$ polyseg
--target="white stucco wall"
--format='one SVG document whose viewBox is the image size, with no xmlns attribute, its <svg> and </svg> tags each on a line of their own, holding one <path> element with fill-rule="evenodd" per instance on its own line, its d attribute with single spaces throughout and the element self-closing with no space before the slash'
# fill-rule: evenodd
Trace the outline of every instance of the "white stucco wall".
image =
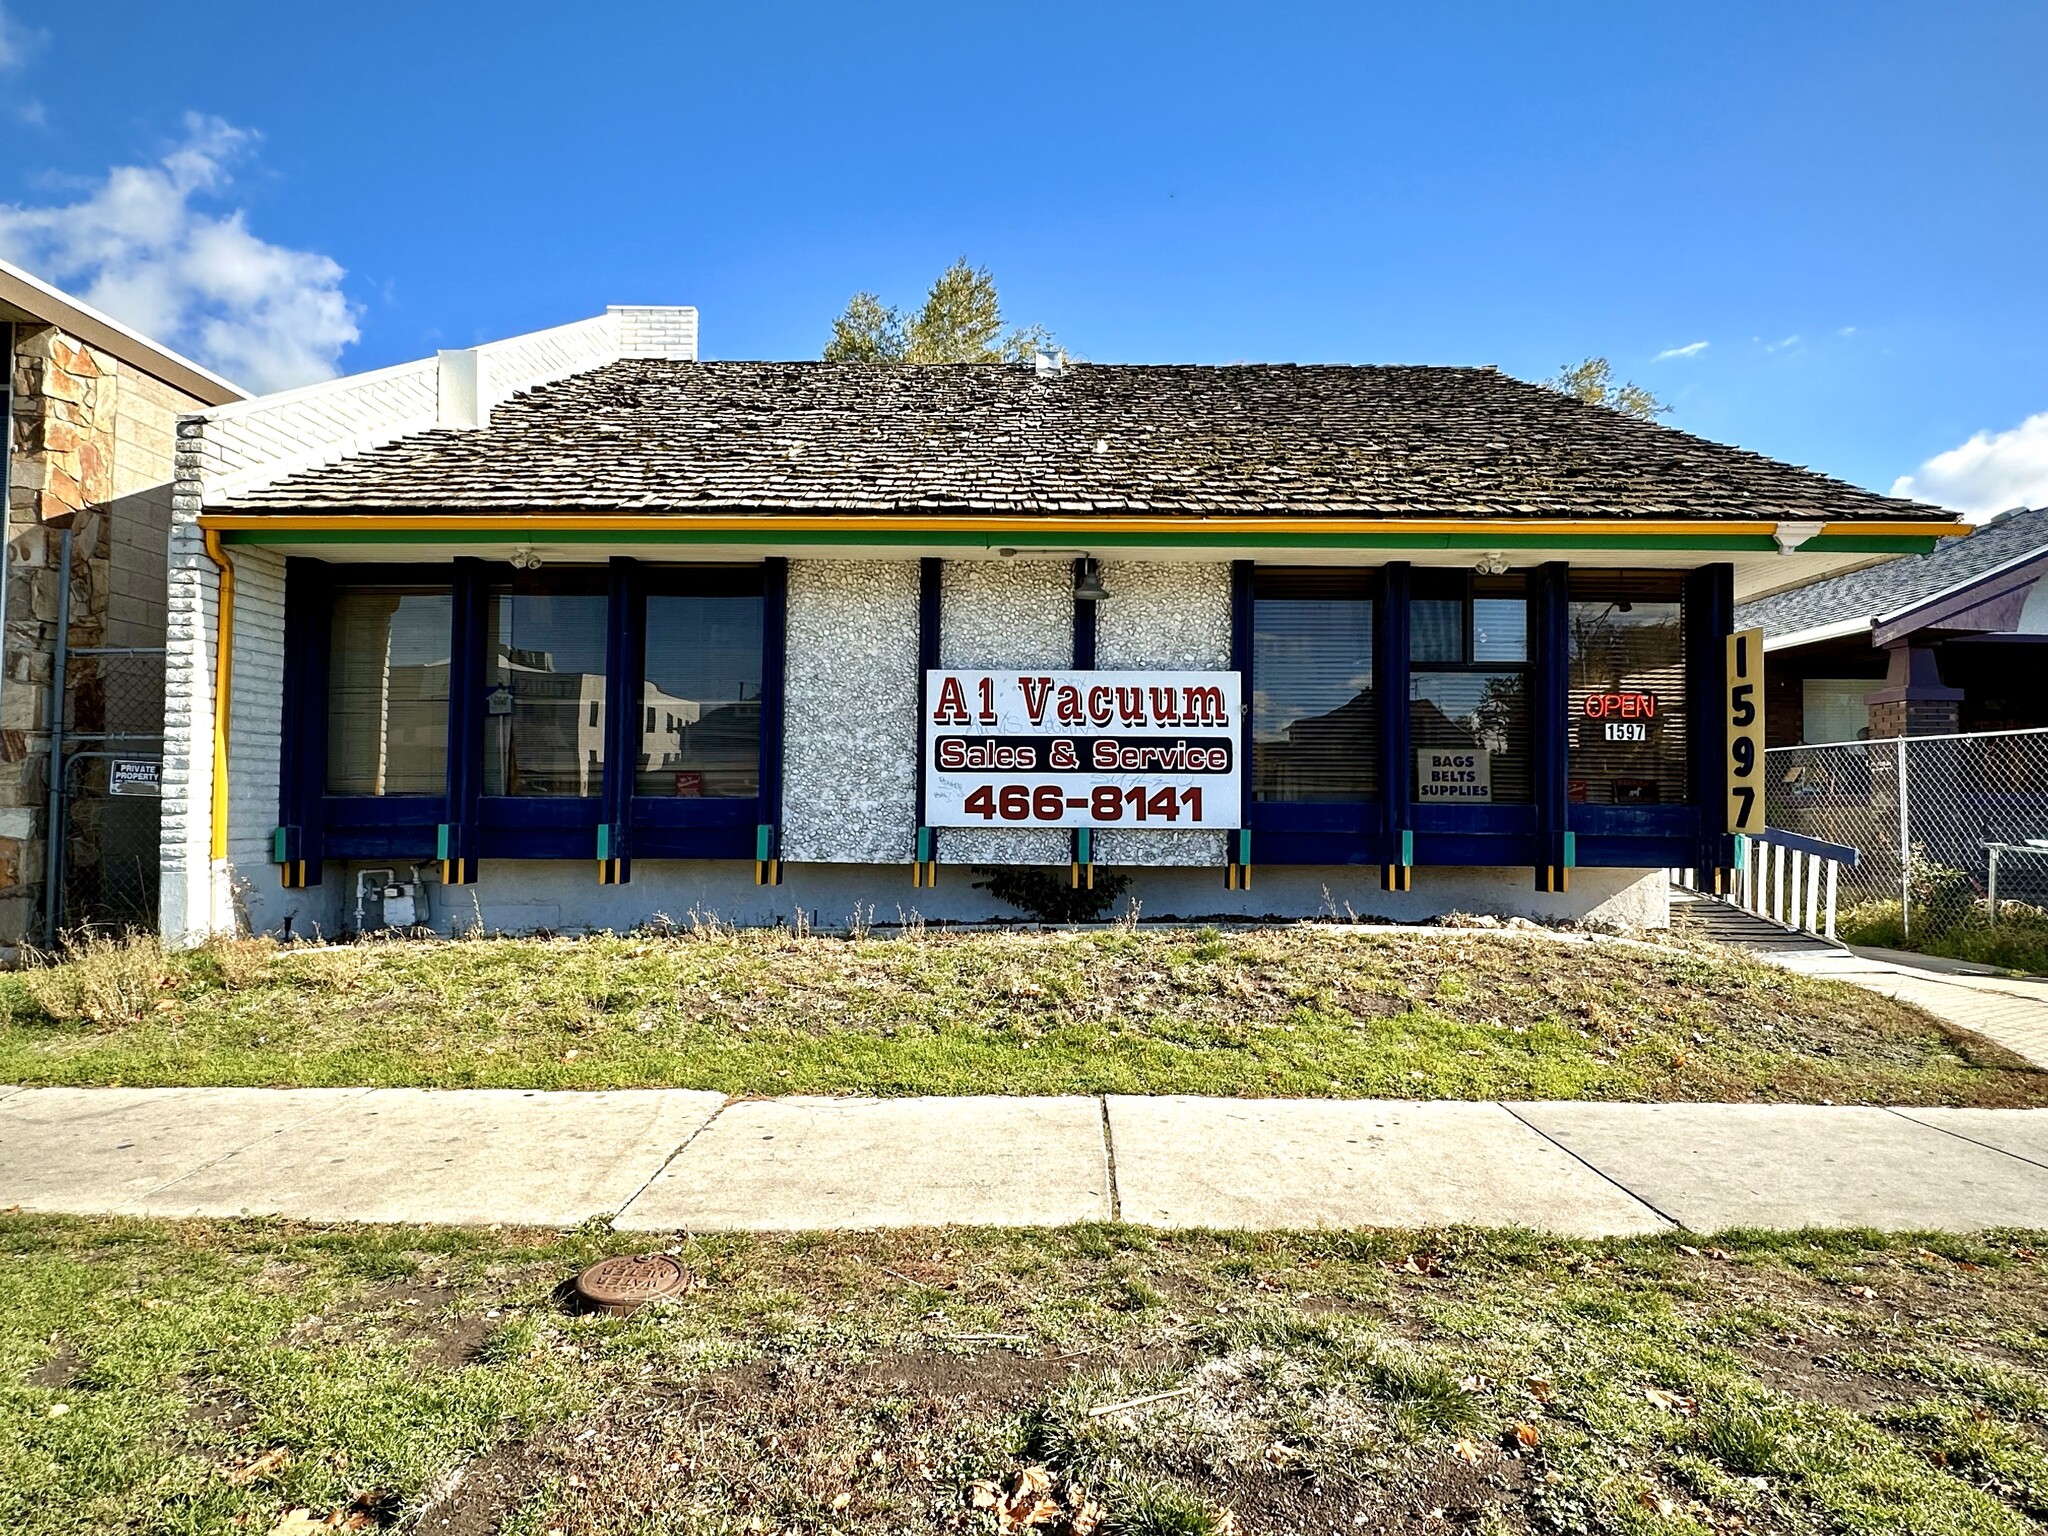
<svg viewBox="0 0 2048 1536">
<path fill-rule="evenodd" d="M 795 560 L 789 565 L 785 686 L 784 773 L 782 853 L 785 862 L 907 864 L 913 859 L 919 810 L 915 802 L 915 773 L 920 744 L 917 651 L 920 584 L 917 562 Z"/>
<path fill-rule="evenodd" d="M 1070 668 L 1073 658 L 1073 578 L 1070 560 L 948 561 L 943 570 L 940 633 L 940 666 L 955 668 Z M 939 857 L 947 864 L 1068 864 L 1072 858 L 1072 834 L 1064 829 L 943 829 L 938 836 Z"/>
<path fill-rule="evenodd" d="M 1228 669 L 1231 658 L 1231 582 L 1229 565 L 1126 561 L 1105 561 L 1101 575 L 1110 598 L 1096 606 L 1097 664 L 1100 669 Z M 1226 860 L 1227 833 L 1114 829 L 1103 829 L 1094 840 L 1096 862 L 1109 866 L 1221 866 Z"/>
</svg>

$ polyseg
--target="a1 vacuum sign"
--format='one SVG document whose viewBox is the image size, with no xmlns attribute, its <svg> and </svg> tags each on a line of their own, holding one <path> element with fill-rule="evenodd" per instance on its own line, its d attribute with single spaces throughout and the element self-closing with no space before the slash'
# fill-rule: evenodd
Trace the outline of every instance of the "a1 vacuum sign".
<svg viewBox="0 0 2048 1536">
<path fill-rule="evenodd" d="M 946 827 L 1125 827 L 1151 830 L 1228 829 L 1241 825 L 1240 677 L 1228 671 L 936 671 L 925 675 L 925 825 Z"/>
</svg>

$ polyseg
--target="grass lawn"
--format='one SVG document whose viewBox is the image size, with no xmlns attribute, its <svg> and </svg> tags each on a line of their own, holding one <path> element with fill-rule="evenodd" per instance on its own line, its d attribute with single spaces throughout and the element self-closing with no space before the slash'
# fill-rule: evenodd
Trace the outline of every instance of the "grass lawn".
<svg viewBox="0 0 2048 1536">
<path fill-rule="evenodd" d="M 1180 1093 L 1256 1096 L 1761 1100 L 2001 1105 L 2048 1105 L 2048 1075 L 1907 1005 L 1841 984 L 1813 981 L 1714 948 L 1561 941 L 1541 934 L 1454 930 L 1425 935 L 1290 926 L 1240 931 L 1146 930 L 924 934 L 857 940 L 755 932 L 561 939 L 485 939 L 290 948 L 244 939 L 167 957 L 150 941 L 95 944 L 61 966 L 0 977 L 0 1081 L 30 1084 L 397 1085 L 589 1088 L 680 1086 L 743 1094 Z"/>
<path fill-rule="evenodd" d="M 2027 1235 L 1888 1240 L 1865 1234 L 1578 1243 L 1511 1234 L 1166 1235 L 1117 1228 L 683 1239 L 672 1247 L 694 1276 L 689 1294 L 624 1320 L 569 1315 L 553 1297 L 575 1268 L 628 1243 L 597 1227 L 572 1235 L 71 1219 L 0 1216 L 0 1527 L 15 1536 L 95 1530 L 251 1534 L 393 1528 L 452 1536 L 652 1536 L 666 1532 L 1039 1532 L 1051 1536 L 1283 1532 L 1838 1532 L 1848 1536 L 2019 1536 L 2048 1522 L 2048 1263 Z"/>
</svg>

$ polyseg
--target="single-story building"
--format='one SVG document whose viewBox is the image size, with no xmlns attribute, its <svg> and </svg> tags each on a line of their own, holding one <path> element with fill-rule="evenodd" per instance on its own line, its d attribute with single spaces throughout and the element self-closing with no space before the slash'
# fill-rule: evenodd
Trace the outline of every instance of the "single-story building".
<svg viewBox="0 0 2048 1536">
<path fill-rule="evenodd" d="M 1727 866 L 1726 637 L 1742 597 L 1936 544 L 1953 517 L 1584 403 L 1481 367 L 1065 365 L 897 367 L 697 360 L 694 309 L 616 308 L 590 321 L 189 416 L 182 422 L 173 550 L 163 916 L 177 942 L 236 927 L 306 933 L 418 922 L 443 930 L 625 928 L 698 910 L 728 921 L 1016 915 L 975 882 L 975 867 L 1049 865 L 1074 883 L 1117 869 L 1147 917 L 1485 912 L 1662 922 L 1668 868 Z"/>
<path fill-rule="evenodd" d="M 1765 630 L 1768 744 L 1775 746 L 2048 726 L 2048 507 L 2007 511 L 1980 526 L 1968 539 L 1946 541 L 1928 554 L 1889 561 L 1766 596 L 1737 608 L 1737 625 Z"/>
</svg>

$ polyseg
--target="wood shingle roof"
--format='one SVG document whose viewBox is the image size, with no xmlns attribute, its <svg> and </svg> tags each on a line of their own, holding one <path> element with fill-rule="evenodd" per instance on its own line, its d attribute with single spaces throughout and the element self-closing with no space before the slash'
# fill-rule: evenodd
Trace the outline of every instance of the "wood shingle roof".
<svg viewBox="0 0 2048 1536">
<path fill-rule="evenodd" d="M 1401 366 L 1075 366 L 1043 378 L 1026 365 L 912 367 L 626 359 L 500 402 L 482 429 L 425 431 L 231 497 L 240 510 L 609 511 L 955 512 L 1446 517 L 1949 519 L 1939 508 L 1887 498 L 1796 466 L 1600 408 L 1483 368 Z"/>
</svg>

